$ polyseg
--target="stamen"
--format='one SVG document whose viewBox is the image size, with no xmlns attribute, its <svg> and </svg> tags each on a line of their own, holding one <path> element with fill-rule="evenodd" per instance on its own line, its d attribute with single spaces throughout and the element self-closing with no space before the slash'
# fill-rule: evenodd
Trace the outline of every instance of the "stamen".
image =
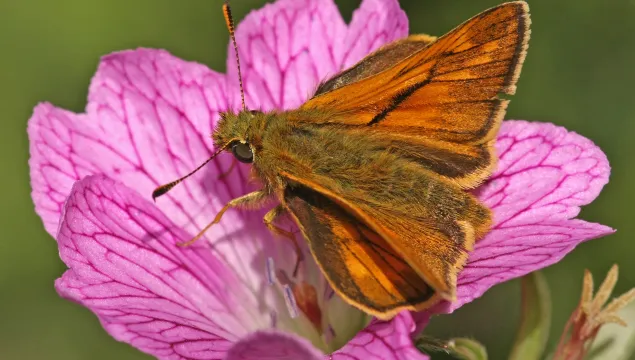
<svg viewBox="0 0 635 360">
<path fill-rule="evenodd" d="M 328 344 L 334 339 L 336 335 L 334 330 L 330 324 L 329 324 L 326 330 L 323 335 L 324 342 Z"/>
<path fill-rule="evenodd" d="M 273 285 L 274 284 L 275 274 L 274 260 L 272 257 L 268 257 L 266 261 L 266 272 L 267 280 L 269 285 Z"/>
<path fill-rule="evenodd" d="M 270 314 L 271 329 L 272 328 L 277 328 L 277 313 L 275 311 L 271 311 Z"/>
<path fill-rule="evenodd" d="M 285 303 L 286 303 L 291 318 L 296 318 L 298 315 L 298 309 L 297 305 L 296 300 L 291 287 L 287 284 L 286 283 L 283 287 Z"/>
<path fill-rule="evenodd" d="M 285 271 L 281 269 L 280 269 L 275 273 L 277 281 L 282 285 L 288 285 L 292 284 L 292 282 L 289 278 Z"/>
<path fill-rule="evenodd" d="M 324 293 L 323 298 L 327 300 L 331 300 L 335 294 L 334 290 L 328 285 L 324 287 Z"/>
</svg>

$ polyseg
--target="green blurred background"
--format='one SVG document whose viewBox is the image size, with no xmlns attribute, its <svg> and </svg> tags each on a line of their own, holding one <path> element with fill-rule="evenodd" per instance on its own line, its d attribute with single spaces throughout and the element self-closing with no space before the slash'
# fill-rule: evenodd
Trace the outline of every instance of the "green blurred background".
<svg viewBox="0 0 635 360">
<path fill-rule="evenodd" d="M 220 10 L 220 0 L 121 0 L 95 1 L 73 0 L 0 0 L 0 100 L 1 108 L 0 153 L 3 175 L 0 179 L 0 228 L 5 234 L 0 242 L 0 359 L 145 359 L 149 358 L 125 344 L 117 343 L 104 332 L 95 317 L 84 308 L 58 298 L 52 283 L 66 269 L 58 257 L 56 243 L 45 232 L 31 202 L 27 161 L 29 156 L 26 123 L 36 102 L 47 100 L 60 107 L 80 112 L 84 109 L 88 84 L 100 56 L 112 51 L 142 46 L 164 48 L 182 58 L 202 62 L 219 71 L 224 72 L 227 36 Z M 508 118 L 548 121 L 566 127 L 592 139 L 607 153 L 613 169 L 611 181 L 597 200 L 582 211 L 581 218 L 607 224 L 619 230 L 616 235 L 581 245 L 563 261 L 545 270 L 553 290 L 554 316 L 551 342 L 555 342 L 566 319 L 577 303 L 584 268 L 589 268 L 600 279 L 614 262 L 622 267 L 617 291 L 622 292 L 635 285 L 633 201 L 634 197 L 635 120 L 635 0 L 530 0 L 533 23 L 531 46 L 518 89 L 509 109 Z M 442 337 L 472 336 L 486 344 L 492 359 L 504 359 L 511 345 L 518 317 L 519 281 L 513 281 L 490 290 L 484 297 L 451 315 L 435 319 L 429 332 Z M 440 35 L 471 16 L 499 2 L 495 0 L 401 0 L 410 20 L 410 31 Z M 264 0 L 233 0 L 234 13 L 238 21 L 250 10 L 263 6 Z M 360 0 L 339 0 L 338 4 L 348 20 Z"/>
</svg>

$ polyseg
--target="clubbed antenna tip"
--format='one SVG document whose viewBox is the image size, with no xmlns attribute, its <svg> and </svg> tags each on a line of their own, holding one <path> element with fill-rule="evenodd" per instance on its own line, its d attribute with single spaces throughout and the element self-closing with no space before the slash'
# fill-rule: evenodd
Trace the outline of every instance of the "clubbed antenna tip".
<svg viewBox="0 0 635 360">
<path fill-rule="evenodd" d="M 235 37 L 234 24 L 233 18 L 231 13 L 231 9 L 229 4 L 229 0 L 225 0 L 225 2 L 223 5 L 223 11 L 226 23 L 234 49 L 236 58 L 238 75 L 239 79 L 239 83 L 241 95 L 241 99 L 242 109 L 246 110 L 245 98 L 243 86 L 241 70 L 239 58 L 239 54 L 237 44 Z"/>
</svg>

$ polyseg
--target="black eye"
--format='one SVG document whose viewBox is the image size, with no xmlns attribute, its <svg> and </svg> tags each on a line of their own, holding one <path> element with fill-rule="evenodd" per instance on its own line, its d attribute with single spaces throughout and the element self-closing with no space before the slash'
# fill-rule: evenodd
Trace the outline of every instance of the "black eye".
<svg viewBox="0 0 635 360">
<path fill-rule="evenodd" d="M 232 147 L 232 152 L 236 159 L 244 163 L 253 163 L 253 153 L 250 146 L 246 143 L 236 142 Z"/>
</svg>

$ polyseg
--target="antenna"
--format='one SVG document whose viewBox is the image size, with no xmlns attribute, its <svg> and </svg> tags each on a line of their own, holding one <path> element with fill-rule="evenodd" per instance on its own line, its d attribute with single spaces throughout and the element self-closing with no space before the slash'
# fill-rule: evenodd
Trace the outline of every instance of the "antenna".
<svg viewBox="0 0 635 360">
<path fill-rule="evenodd" d="M 235 53 L 236 58 L 239 81 L 241 96 L 242 109 L 247 111 L 245 103 L 245 98 L 242 79 L 241 69 L 240 65 L 238 49 L 235 37 L 234 23 L 229 3 L 229 0 L 225 0 L 225 2 L 223 5 L 223 11 L 226 23 L 233 45 Z"/>
<path fill-rule="evenodd" d="M 161 196 L 168 192 L 174 187 L 198 171 L 218 155 L 227 148 L 231 142 L 229 142 L 219 149 L 213 154 L 204 162 L 195 169 L 186 175 L 178 179 L 166 184 L 160 186 L 155 189 L 152 194 L 152 198 L 156 201 L 156 198 Z"/>
</svg>

